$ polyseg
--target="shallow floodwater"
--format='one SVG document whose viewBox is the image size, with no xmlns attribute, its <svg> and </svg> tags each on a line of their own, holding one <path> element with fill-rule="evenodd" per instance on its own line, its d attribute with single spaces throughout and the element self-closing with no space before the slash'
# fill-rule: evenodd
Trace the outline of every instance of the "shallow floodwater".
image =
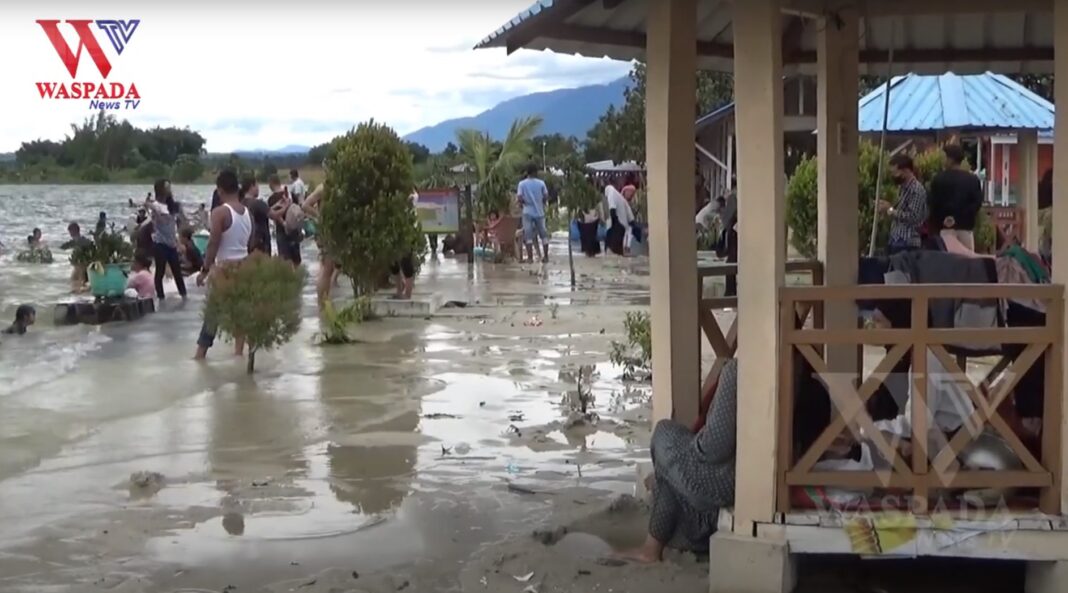
<svg viewBox="0 0 1068 593">
<path fill-rule="evenodd" d="M 205 366 L 191 361 L 204 294 L 194 288 L 187 303 L 169 297 L 159 312 L 135 323 L 57 328 L 51 325 L 51 305 L 68 296 L 66 255 L 57 249 L 71 219 L 90 229 L 99 210 L 116 220 L 127 217 L 126 199 L 142 197 L 147 188 L 134 186 L 0 186 L 0 237 L 10 250 L 0 258 L 0 314 L 9 318 L 19 302 L 37 303 L 40 321 L 27 336 L 4 338 L 0 353 L 0 592 L 52 586 L 75 591 L 110 562 L 145 581 L 144 590 L 221 590 L 226 584 L 259 586 L 356 557 L 362 571 L 431 557 L 449 563 L 509 533 L 528 528 L 552 509 L 553 500 L 526 493 L 578 488 L 614 493 L 633 491 L 633 463 L 645 455 L 642 443 L 644 391 L 625 388 L 606 355 L 610 340 L 620 338 L 622 312 L 647 304 L 647 279 L 642 262 L 579 261 L 579 290 L 571 291 L 563 241 L 555 243 L 551 266 L 495 266 L 441 258 L 425 263 L 416 293 L 432 291 L 467 306 L 444 309 L 431 319 L 385 319 L 356 329 L 356 345 L 318 347 L 314 290 L 309 281 L 304 294 L 305 325 L 289 345 L 259 356 L 252 378 L 221 342 Z M 599 374 L 592 386 L 602 424 L 579 431 L 564 429 L 569 375 L 579 364 L 594 364 Z M 41 227 L 57 258 L 53 265 L 17 264 L 10 249 L 35 226 Z M 190 204 L 210 199 L 210 188 L 176 186 L 178 198 Z M 138 471 L 161 474 L 160 488 L 130 487 L 130 476 Z M 249 574 L 230 575 L 233 562 L 255 563 Z M 311 274 L 316 272 L 314 247 L 305 246 Z"/>
</svg>

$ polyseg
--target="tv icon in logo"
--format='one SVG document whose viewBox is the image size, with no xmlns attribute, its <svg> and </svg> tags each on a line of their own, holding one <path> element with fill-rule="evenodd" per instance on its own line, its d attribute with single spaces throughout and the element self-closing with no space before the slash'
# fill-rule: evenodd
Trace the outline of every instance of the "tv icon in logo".
<svg viewBox="0 0 1068 593">
<path fill-rule="evenodd" d="M 52 19 L 38 19 L 37 23 L 42 29 L 73 80 L 69 83 L 53 82 L 37 82 L 37 88 L 42 98 L 55 99 L 90 99 L 90 109 L 118 109 L 124 104 L 127 109 L 136 108 L 141 98 L 134 83 L 110 82 L 87 82 L 77 80 L 83 50 L 87 53 L 103 79 L 107 79 L 112 70 L 112 63 L 93 30 L 93 26 L 104 32 L 116 56 L 121 56 L 140 24 L 140 19 L 119 20 L 115 19 L 90 20 L 70 19 L 63 21 Z M 76 49 L 72 50 L 60 28 L 61 23 L 68 25 L 76 35 L 78 41 Z"/>
</svg>

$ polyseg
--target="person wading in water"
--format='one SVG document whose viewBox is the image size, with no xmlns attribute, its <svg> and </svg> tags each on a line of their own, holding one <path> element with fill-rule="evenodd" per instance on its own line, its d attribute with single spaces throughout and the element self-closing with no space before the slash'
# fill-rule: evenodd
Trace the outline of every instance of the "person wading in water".
<svg viewBox="0 0 1068 593">
<path fill-rule="evenodd" d="M 212 211 L 210 217 L 210 236 L 202 270 L 197 277 L 197 286 L 203 286 L 216 265 L 225 266 L 238 264 L 246 258 L 249 252 L 249 241 L 252 234 L 252 222 L 249 210 L 241 203 L 239 182 L 236 173 L 231 170 L 223 170 L 218 176 L 216 182 L 221 205 Z M 213 320 L 205 319 L 200 332 L 195 360 L 204 360 L 209 349 L 213 346 L 218 327 Z M 244 338 L 235 337 L 235 354 L 242 354 L 244 347 Z"/>
</svg>

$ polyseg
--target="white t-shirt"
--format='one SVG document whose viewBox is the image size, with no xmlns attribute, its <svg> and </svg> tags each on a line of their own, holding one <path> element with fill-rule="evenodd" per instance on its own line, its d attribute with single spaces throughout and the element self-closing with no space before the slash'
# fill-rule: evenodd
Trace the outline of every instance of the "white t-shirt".
<svg viewBox="0 0 1068 593">
<path fill-rule="evenodd" d="M 613 186 L 609 185 L 605 190 L 608 210 L 615 209 L 617 217 L 621 225 L 625 228 L 629 230 L 630 224 L 634 219 L 631 208 L 625 197 L 617 190 Z M 608 218 L 610 222 L 610 211 Z"/>
<path fill-rule="evenodd" d="M 306 191 L 306 187 L 302 179 L 298 178 L 289 185 L 289 193 L 291 197 L 295 202 L 299 202 L 304 198 Z"/>
</svg>

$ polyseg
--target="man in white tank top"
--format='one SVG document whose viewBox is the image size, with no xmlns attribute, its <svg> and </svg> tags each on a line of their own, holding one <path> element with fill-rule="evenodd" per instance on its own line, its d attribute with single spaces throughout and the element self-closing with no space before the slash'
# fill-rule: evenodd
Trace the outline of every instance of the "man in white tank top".
<svg viewBox="0 0 1068 593">
<path fill-rule="evenodd" d="M 239 194 L 239 182 L 236 174 L 233 170 L 227 169 L 219 173 L 216 181 L 217 189 L 221 204 L 210 212 L 210 236 L 202 270 L 197 277 L 197 286 L 203 286 L 211 271 L 217 264 L 222 265 L 243 260 L 248 254 L 248 247 L 252 226 L 250 214 L 241 202 Z M 205 320 L 200 332 L 197 352 L 194 358 L 198 360 L 205 360 L 208 350 L 212 347 L 217 331 L 217 324 Z M 239 337 L 237 346 L 243 350 L 243 341 Z"/>
</svg>

